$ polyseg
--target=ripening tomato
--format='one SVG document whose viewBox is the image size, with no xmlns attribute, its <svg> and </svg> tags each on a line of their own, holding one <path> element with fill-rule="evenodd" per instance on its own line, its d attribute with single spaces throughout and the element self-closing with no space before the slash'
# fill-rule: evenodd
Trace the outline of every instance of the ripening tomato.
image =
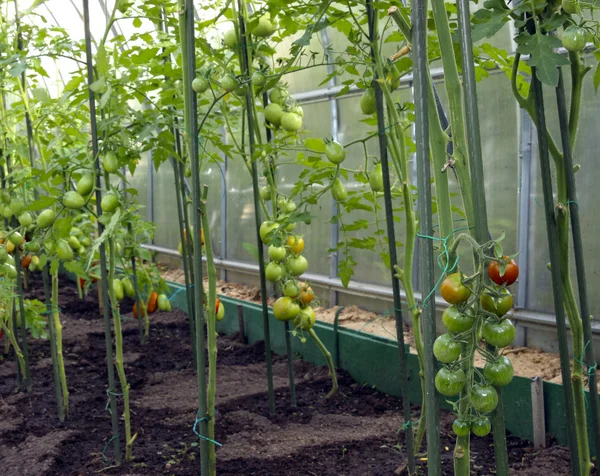
<svg viewBox="0 0 600 476">
<path fill-rule="evenodd" d="M 466 378 L 462 369 L 451 370 L 446 367 L 442 367 L 435 376 L 435 385 L 438 392 L 445 396 L 454 396 L 459 394 L 463 388 L 466 382 Z"/>
<path fill-rule="evenodd" d="M 456 305 L 464 302 L 471 296 L 471 292 L 462 282 L 462 277 L 460 273 L 453 273 L 445 278 L 440 287 L 440 291 L 442 296 L 446 302 Z"/>
<path fill-rule="evenodd" d="M 224 318 L 225 314 L 225 310 L 224 305 L 217 297 L 216 299 L 216 316 L 215 316 L 217 321 L 220 321 Z"/>
<path fill-rule="evenodd" d="M 315 296 L 314 292 L 310 286 L 306 285 L 301 288 L 300 297 L 300 302 L 305 306 L 307 306 L 314 300 Z"/>
<path fill-rule="evenodd" d="M 132 313 L 133 315 L 136 319 L 144 315 L 145 312 L 147 312 L 147 308 L 146 304 L 142 301 L 140 301 L 142 308 L 140 315 L 138 315 L 138 312 L 137 303 L 134 303 Z"/>
<path fill-rule="evenodd" d="M 24 269 L 28 269 L 31 263 L 32 259 L 31 255 L 26 255 L 22 258 L 21 263 L 21 265 Z"/>
<path fill-rule="evenodd" d="M 296 317 L 300 312 L 300 308 L 297 302 L 296 302 L 290 297 L 285 296 L 280 298 L 274 303 L 273 308 L 273 312 L 276 319 L 283 321 L 290 320 Z"/>
<path fill-rule="evenodd" d="M 504 319 L 499 322 L 495 322 L 489 319 L 485 323 L 482 330 L 482 336 L 485 341 L 492 346 L 500 348 L 508 346 L 513 342 L 516 335 L 516 329 L 510 319 Z"/>
<path fill-rule="evenodd" d="M 288 235 L 287 240 L 287 244 L 290 252 L 296 255 L 300 254 L 304 250 L 305 244 L 304 240 L 301 236 L 293 235 Z"/>
<path fill-rule="evenodd" d="M 455 334 L 464 332 L 468 330 L 473 326 L 475 319 L 472 315 L 473 311 L 470 307 L 466 312 L 462 312 L 455 306 L 450 306 L 442 313 L 442 322 L 445 328 L 451 333 Z"/>
<path fill-rule="evenodd" d="M 167 294 L 160 294 L 158 297 L 157 305 L 159 310 L 164 312 L 168 312 L 172 310 L 171 303 L 166 295 Z"/>
<path fill-rule="evenodd" d="M 501 275 L 500 263 L 497 261 L 491 261 L 488 265 L 488 274 L 491 280 L 499 286 L 504 284 L 508 285 L 512 285 L 517 279 L 519 274 L 519 268 L 517 264 L 514 259 L 508 260 L 508 256 L 504 256 L 503 259 L 508 261 L 505 267 L 504 274 Z"/>
<path fill-rule="evenodd" d="M 369 183 L 372 191 L 379 192 L 383 190 L 384 186 L 383 180 L 382 167 L 381 163 L 377 163 L 373 168 L 369 174 Z"/>
<path fill-rule="evenodd" d="M 486 293 L 481 296 L 481 304 L 483 309 L 500 317 L 504 315 L 509 312 L 513 305 L 513 296 L 508 290 L 504 289 L 500 294 L 501 295 L 497 297 L 490 294 Z"/>
<path fill-rule="evenodd" d="M 490 420 L 486 417 L 480 417 L 471 423 L 471 429 L 472 433 L 476 436 L 482 437 L 486 436 L 490 433 L 491 429 L 491 424 Z"/>
<path fill-rule="evenodd" d="M 494 387 L 490 385 L 476 385 L 471 389 L 470 398 L 474 409 L 478 412 L 483 414 L 491 412 L 497 407 L 498 401 L 498 394 Z"/>
<path fill-rule="evenodd" d="M 483 371 L 484 376 L 487 382 L 495 387 L 503 387 L 509 384 L 513 377 L 514 371 L 513 366 L 509 358 L 503 355 L 493 362 L 487 362 Z"/>
<path fill-rule="evenodd" d="M 157 310 L 158 304 L 158 294 L 155 292 L 151 292 L 151 293 L 148 300 L 147 309 L 148 313 L 153 313 Z"/>
<path fill-rule="evenodd" d="M 433 353 L 437 360 L 443 363 L 451 363 L 457 360 L 460 356 L 462 349 L 462 344 L 454 339 L 451 334 L 446 333 L 439 336 L 435 341 L 433 347 Z"/>
<path fill-rule="evenodd" d="M 457 418 L 452 424 L 452 428 L 454 432 L 457 436 L 468 436 L 471 429 L 471 426 L 469 422 L 464 420 L 463 420 Z"/>
<path fill-rule="evenodd" d="M 376 106 L 375 93 L 374 88 L 369 87 L 365 91 L 362 96 L 360 102 L 360 107 L 363 114 L 368 115 L 373 115 L 376 111 Z"/>
</svg>

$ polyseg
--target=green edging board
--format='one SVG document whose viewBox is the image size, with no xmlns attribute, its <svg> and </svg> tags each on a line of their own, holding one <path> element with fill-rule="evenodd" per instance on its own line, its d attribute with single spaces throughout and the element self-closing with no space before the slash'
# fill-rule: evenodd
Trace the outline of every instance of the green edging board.
<svg viewBox="0 0 600 476">
<path fill-rule="evenodd" d="M 389 395 L 400 397 L 400 389 L 398 352 L 396 342 L 386 338 L 340 327 L 338 330 L 339 354 L 339 367 L 349 373 L 358 383 L 370 386 Z M 509 432 L 525 440 L 533 441 L 533 430 L 531 408 L 531 379 L 523 377 L 515 376 L 510 384 L 503 389 L 503 396 L 506 407 L 505 412 L 506 427 Z M 225 306 L 225 318 L 217 323 L 217 331 L 228 335 L 239 331 L 238 318 L 238 306 L 242 305 L 244 320 L 244 332 L 249 343 L 263 340 L 262 306 L 253 303 L 219 294 L 219 298 Z M 543 385 L 544 393 L 546 432 L 554 436 L 559 444 L 567 446 L 567 435 L 564 396 L 562 385 L 544 381 Z M 303 345 L 298 338 L 292 338 L 293 351 L 304 360 L 320 366 L 326 366 L 325 358 L 310 340 Z M 407 359 L 409 367 L 409 379 L 411 403 L 421 404 L 421 394 L 418 357 L 414 354 L 409 354 Z M 272 351 L 279 355 L 285 354 L 285 329 L 283 323 L 275 319 L 270 308 L 269 315 Z M 315 330 L 336 361 L 335 348 L 335 332 L 332 324 L 316 322 Z M 184 287 L 176 283 L 168 282 L 173 297 L 172 302 L 173 307 L 187 312 L 187 300 Z M 593 442 L 591 417 L 588 413 L 589 442 Z M 448 410 L 452 408 L 449 402 L 442 398 L 441 405 Z M 594 445 L 590 445 L 590 451 L 594 453 Z M 586 391 L 586 399 L 591 398 Z"/>
</svg>

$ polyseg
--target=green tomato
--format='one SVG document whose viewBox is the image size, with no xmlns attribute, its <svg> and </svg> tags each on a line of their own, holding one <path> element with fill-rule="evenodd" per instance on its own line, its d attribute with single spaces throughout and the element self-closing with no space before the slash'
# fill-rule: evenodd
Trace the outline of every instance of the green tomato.
<svg viewBox="0 0 600 476">
<path fill-rule="evenodd" d="M 217 321 L 221 321 L 224 317 L 225 315 L 225 311 L 224 304 L 219 300 L 217 300 L 216 319 Z"/>
<path fill-rule="evenodd" d="M 192 88 L 197 94 L 201 94 L 208 90 L 210 85 L 209 84 L 208 80 L 204 77 L 196 77 L 192 82 Z"/>
<path fill-rule="evenodd" d="M 235 90 L 238 86 L 238 80 L 230 74 L 226 74 L 221 80 L 221 87 L 227 92 L 231 92 Z"/>
<path fill-rule="evenodd" d="M 284 229 L 288 232 L 290 232 L 294 231 L 297 225 L 297 222 L 291 222 L 287 224 Z"/>
<path fill-rule="evenodd" d="M 104 195 L 101 202 L 101 208 L 104 213 L 111 213 L 115 211 L 119 206 L 119 201 L 116 195 L 112 193 L 107 193 L 109 194 Z"/>
<path fill-rule="evenodd" d="M 285 248 L 286 247 L 277 247 L 271 244 L 268 248 L 268 254 L 269 258 L 273 261 L 281 261 L 285 259 L 287 252 Z"/>
<path fill-rule="evenodd" d="M 33 219 L 32 215 L 28 212 L 24 212 L 26 213 L 21 214 L 18 219 L 20 225 L 26 228 L 32 225 L 33 223 Z"/>
<path fill-rule="evenodd" d="M 308 261 L 304 256 L 298 255 L 299 256 L 292 257 L 287 261 L 289 271 L 291 275 L 297 277 L 303 274 L 307 270 L 308 266 Z"/>
<path fill-rule="evenodd" d="M 42 211 L 38 217 L 36 222 L 38 227 L 42 229 L 46 229 L 52 225 L 55 219 L 55 212 L 51 209 L 47 209 Z"/>
<path fill-rule="evenodd" d="M 376 111 L 376 106 L 375 93 L 374 88 L 369 87 L 365 91 L 362 96 L 360 102 L 360 107 L 363 114 L 368 115 L 373 115 Z"/>
<path fill-rule="evenodd" d="M 491 424 L 490 420 L 486 417 L 482 417 L 477 419 L 471 423 L 471 429 L 472 433 L 476 436 L 483 437 L 487 436 L 491 430 Z"/>
<path fill-rule="evenodd" d="M 81 245 L 87 247 L 91 246 L 91 238 L 87 236 L 84 236 L 84 237 L 80 239 Z"/>
<path fill-rule="evenodd" d="M 21 210 L 24 208 L 24 204 L 22 200 L 20 198 L 16 198 L 10 201 L 10 209 L 12 213 L 12 214 L 16 215 L 20 214 Z"/>
<path fill-rule="evenodd" d="M 563 31 L 561 40 L 563 45 L 568 51 L 575 52 L 581 51 L 585 48 L 587 41 L 587 33 L 585 29 L 579 26 L 575 25 L 571 25 Z"/>
<path fill-rule="evenodd" d="M 112 282 L 112 288 L 116 297 L 117 301 L 121 302 L 124 298 L 124 289 L 122 283 L 119 279 L 114 279 Z"/>
<path fill-rule="evenodd" d="M 325 151 L 327 157 L 329 161 L 337 165 L 341 163 L 345 160 L 346 155 L 346 151 L 340 143 L 336 141 L 331 141 L 326 144 Z"/>
<path fill-rule="evenodd" d="M 274 235 L 272 232 L 280 226 L 275 222 L 266 221 L 261 224 L 259 232 L 261 239 L 264 244 L 270 244 L 273 239 Z"/>
<path fill-rule="evenodd" d="M 451 370 L 446 367 L 442 367 L 435 376 L 435 385 L 438 392 L 445 396 L 454 396 L 459 394 L 463 388 L 466 382 L 466 378 L 462 369 Z"/>
<path fill-rule="evenodd" d="M 484 368 L 483 373 L 486 381 L 495 387 L 503 387 L 509 384 L 513 378 L 514 370 L 511 361 L 506 356 L 502 355 L 494 362 L 487 362 Z"/>
<path fill-rule="evenodd" d="M 76 251 L 82 248 L 82 246 L 80 242 L 76 236 L 70 236 L 69 240 L 68 241 L 69 244 L 74 251 Z"/>
<path fill-rule="evenodd" d="M 283 321 L 294 319 L 300 312 L 300 308 L 297 302 L 296 302 L 290 297 L 285 296 L 280 298 L 274 303 L 273 308 L 273 312 L 276 319 Z"/>
<path fill-rule="evenodd" d="M 266 120 L 273 125 L 277 127 L 281 126 L 281 121 L 283 114 L 282 108 L 279 104 L 275 103 L 269 103 L 264 110 L 264 115 Z"/>
<path fill-rule="evenodd" d="M 135 290 L 133 285 L 131 281 L 128 277 L 121 279 L 121 281 L 126 296 L 130 298 L 135 298 Z"/>
<path fill-rule="evenodd" d="M 508 290 L 504 289 L 499 297 L 495 297 L 491 295 L 486 293 L 481 296 L 481 304 L 483 309 L 500 317 L 504 315 L 509 312 L 513 305 L 513 296 Z"/>
<path fill-rule="evenodd" d="M 261 71 L 256 71 L 252 74 L 251 81 L 253 86 L 260 88 L 266 84 L 266 78 L 265 74 Z"/>
<path fill-rule="evenodd" d="M 238 46 L 238 37 L 235 28 L 231 28 L 225 32 L 223 39 L 223 41 L 226 47 L 233 50 L 237 48 Z"/>
<path fill-rule="evenodd" d="M 271 36 L 276 30 L 276 26 L 271 21 L 269 16 L 265 14 L 260 17 L 259 20 L 258 25 L 253 28 L 251 32 L 254 35 L 261 38 L 267 38 Z"/>
<path fill-rule="evenodd" d="M 1 274 L 5 275 L 8 279 L 16 279 L 17 277 L 17 273 L 16 269 L 13 265 L 7 264 L 3 264 L 0 268 Z"/>
<path fill-rule="evenodd" d="M 93 191 L 94 187 L 94 175 L 90 174 L 85 174 L 87 175 L 82 176 L 78 182 L 76 188 L 78 194 L 84 197 L 89 195 Z"/>
<path fill-rule="evenodd" d="M 299 314 L 294 318 L 294 328 L 299 329 L 306 331 L 310 330 L 314 325 L 316 321 L 316 315 L 314 311 L 311 307 L 307 307 L 300 310 Z"/>
<path fill-rule="evenodd" d="M 159 311 L 168 312 L 172 310 L 171 303 L 166 295 L 167 294 L 160 294 L 158 297 L 158 301 L 157 302 Z"/>
<path fill-rule="evenodd" d="M 116 156 L 113 151 L 108 151 L 103 158 L 102 163 L 104 170 L 109 173 L 113 173 L 117 172 L 119 168 L 119 164 Z"/>
<path fill-rule="evenodd" d="M 270 103 L 274 103 L 279 105 L 281 106 L 284 104 L 288 97 L 288 93 L 284 89 L 277 87 L 270 90 L 269 95 L 269 99 Z"/>
<path fill-rule="evenodd" d="M 294 201 L 280 196 L 278 200 L 278 206 L 280 210 L 284 213 L 291 213 L 296 210 L 297 206 Z"/>
<path fill-rule="evenodd" d="M 383 190 L 384 185 L 383 181 L 382 166 L 380 162 L 374 166 L 369 175 L 369 183 L 372 191 L 379 192 Z"/>
<path fill-rule="evenodd" d="M 11 243 L 17 247 L 23 244 L 24 240 L 24 237 L 18 232 L 14 232 L 9 235 L 8 239 Z"/>
<path fill-rule="evenodd" d="M 580 5 L 579 0 L 562 0 L 561 4 L 563 11 L 564 11 L 569 14 L 578 14 L 580 10 Z"/>
<path fill-rule="evenodd" d="M 275 282 L 283 277 L 284 271 L 282 267 L 276 262 L 274 261 L 269 263 L 265 269 L 265 276 L 268 281 Z"/>
<path fill-rule="evenodd" d="M 333 198 L 338 202 L 344 202 L 348 195 L 347 191 L 339 177 L 336 177 L 333 184 L 331 189 Z"/>
<path fill-rule="evenodd" d="M 451 306 L 444 310 L 442 317 L 442 321 L 445 328 L 451 333 L 455 334 L 464 332 L 472 328 L 475 321 L 474 316 L 463 313 L 455 306 Z M 468 312 L 472 312 L 472 308 L 466 311 Z"/>
<path fill-rule="evenodd" d="M 285 130 L 289 132 L 296 132 L 302 128 L 303 122 L 302 117 L 294 112 L 285 112 L 281 117 L 281 127 Z"/>
<path fill-rule="evenodd" d="M 471 428 L 470 422 L 463 420 L 457 418 L 452 424 L 452 428 L 454 432 L 457 436 L 468 436 Z"/>
<path fill-rule="evenodd" d="M 457 360 L 460 356 L 462 350 L 462 346 L 460 342 L 454 340 L 451 334 L 446 333 L 439 336 L 435 341 L 433 347 L 433 353 L 437 360 L 443 363 L 451 363 Z"/>
<path fill-rule="evenodd" d="M 8 254 L 6 258 L 6 264 L 13 266 L 15 266 L 15 261 L 14 257 L 10 254 Z"/>
<path fill-rule="evenodd" d="M 260 188 L 259 192 L 261 199 L 265 201 L 269 201 L 271 198 L 271 191 L 269 186 L 265 186 Z"/>
<path fill-rule="evenodd" d="M 241 97 L 245 96 L 246 95 L 248 91 L 248 87 L 247 84 L 243 83 L 239 83 L 237 87 L 235 88 L 234 93 L 236 96 Z"/>
<path fill-rule="evenodd" d="M 297 282 L 293 280 L 289 280 L 284 283 L 283 290 L 282 289 L 284 296 L 285 296 L 293 298 L 297 298 L 299 296 L 300 292 L 300 288 Z"/>
<path fill-rule="evenodd" d="M 5 247 L 4 246 L 0 246 L 0 263 L 4 263 L 6 261 L 8 254 L 8 253 Z"/>
<path fill-rule="evenodd" d="M 63 197 L 62 202 L 65 207 L 72 209 L 81 209 L 85 204 L 85 199 L 78 193 L 74 191 L 68 191 Z"/>
<path fill-rule="evenodd" d="M 11 209 L 9 205 L 5 205 L 3 209 L 3 217 L 7 219 L 9 219 L 11 218 L 13 214 Z"/>
<path fill-rule="evenodd" d="M 505 347 L 511 344 L 516 336 L 516 329 L 510 319 L 505 319 L 499 322 L 495 322 L 488 319 L 485 323 L 482 330 L 482 336 L 486 343 L 499 348 Z"/>
<path fill-rule="evenodd" d="M 491 412 L 497 407 L 498 401 L 498 395 L 496 390 L 491 385 L 476 385 L 471 390 L 470 396 L 473 407 L 477 412 L 484 414 Z"/>
<path fill-rule="evenodd" d="M 59 239 L 56 244 L 55 251 L 57 255 L 62 261 L 67 262 L 72 261 L 74 256 L 73 251 L 68 242 L 62 239 Z"/>
</svg>

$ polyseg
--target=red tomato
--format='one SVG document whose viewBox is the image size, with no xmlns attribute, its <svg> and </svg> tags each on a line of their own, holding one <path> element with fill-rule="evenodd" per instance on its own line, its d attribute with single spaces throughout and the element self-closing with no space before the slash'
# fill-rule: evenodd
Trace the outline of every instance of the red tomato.
<svg viewBox="0 0 600 476">
<path fill-rule="evenodd" d="M 517 279 L 519 275 L 519 268 L 517 264 L 514 259 L 510 259 L 507 263 L 505 269 L 504 274 L 501 275 L 500 267 L 500 263 L 497 261 L 491 261 L 488 265 L 488 274 L 491 280 L 498 285 L 504 285 L 502 284 L 510 285 L 514 283 Z M 503 259 L 508 261 L 508 257 L 504 255 Z"/>
</svg>

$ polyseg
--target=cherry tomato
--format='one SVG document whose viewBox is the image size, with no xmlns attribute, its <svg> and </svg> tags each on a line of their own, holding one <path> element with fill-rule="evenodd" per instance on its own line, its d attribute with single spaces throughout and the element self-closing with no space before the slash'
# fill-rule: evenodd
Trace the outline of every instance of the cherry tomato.
<svg viewBox="0 0 600 476">
<path fill-rule="evenodd" d="M 274 303 L 273 310 L 274 315 L 276 319 L 283 321 L 290 320 L 296 317 L 300 312 L 300 308 L 297 302 L 296 302 L 290 297 L 285 296 L 280 298 Z"/>
<path fill-rule="evenodd" d="M 95 185 L 94 180 L 94 174 L 86 174 L 81 177 L 77 184 L 76 189 L 77 193 L 84 197 L 89 195 L 93 190 Z"/>
<path fill-rule="evenodd" d="M 291 275 L 297 277 L 303 274 L 307 270 L 308 266 L 308 261 L 304 256 L 298 255 L 299 256 L 292 257 L 287 261 L 289 271 Z"/>
<path fill-rule="evenodd" d="M 502 291 L 501 296 L 495 297 L 487 293 L 483 294 L 481 297 L 481 304 L 483 309 L 500 317 L 504 315 L 509 312 L 513 305 L 513 295 L 506 289 Z"/>
<path fill-rule="evenodd" d="M 435 385 L 438 392 L 445 396 L 454 396 L 459 394 L 465 385 L 466 379 L 465 375 L 462 369 L 451 370 L 446 367 L 442 367 L 435 376 Z"/>
<path fill-rule="evenodd" d="M 341 164 L 345 159 L 346 155 L 346 151 L 340 143 L 336 141 L 331 141 L 326 144 L 325 151 L 327 157 L 329 161 L 335 164 Z"/>
<path fill-rule="evenodd" d="M 284 112 L 281 118 L 280 122 L 283 129 L 289 132 L 296 132 L 302 127 L 303 121 L 302 117 L 294 112 Z"/>
<path fill-rule="evenodd" d="M 266 79 L 265 74 L 261 71 L 256 71 L 252 74 L 251 81 L 253 85 L 253 86 L 260 87 L 264 86 L 266 83 Z"/>
<path fill-rule="evenodd" d="M 287 254 L 285 247 L 277 247 L 271 244 L 268 248 L 268 254 L 269 258 L 273 261 L 280 261 L 284 260 Z"/>
<path fill-rule="evenodd" d="M 268 264 L 265 270 L 265 275 L 266 279 L 272 282 L 276 282 L 283 277 L 284 271 L 283 269 L 277 262 L 273 261 Z"/>
<path fill-rule="evenodd" d="M 118 171 L 119 167 L 118 160 L 116 156 L 112 151 L 108 151 L 103 158 L 102 163 L 104 170 L 109 173 L 114 173 Z"/>
<path fill-rule="evenodd" d="M 264 110 L 264 115 L 266 120 L 273 125 L 277 127 L 281 126 L 281 120 L 284 113 L 282 108 L 279 104 L 275 103 L 269 103 Z"/>
<path fill-rule="evenodd" d="M 36 222 L 38 227 L 44 229 L 50 227 L 53 223 L 55 219 L 55 214 L 53 210 L 51 209 L 47 209 L 43 211 L 42 211 L 38 217 Z"/>
<path fill-rule="evenodd" d="M 15 246 L 20 246 L 24 243 L 25 239 L 24 238 L 20 233 L 15 231 L 16 232 L 11 233 L 8 238 L 9 242 L 13 244 Z"/>
<path fill-rule="evenodd" d="M 490 385 L 476 385 L 471 390 L 470 396 L 472 405 L 477 412 L 484 414 L 491 412 L 497 407 L 498 401 L 498 394 L 494 387 Z"/>
<path fill-rule="evenodd" d="M 450 306 L 442 313 L 442 321 L 445 328 L 451 333 L 461 333 L 471 329 L 475 320 L 471 314 L 473 309 L 469 308 L 464 314 L 455 306 Z"/>
<path fill-rule="evenodd" d="M 271 200 L 271 191 L 269 186 L 265 186 L 260 188 L 259 193 L 262 200 L 267 201 Z"/>
<path fill-rule="evenodd" d="M 22 258 L 21 263 L 22 267 L 26 269 L 30 266 L 32 259 L 31 255 L 26 255 Z"/>
<path fill-rule="evenodd" d="M 297 206 L 294 201 L 283 197 L 279 197 L 278 202 L 278 206 L 283 213 L 292 213 L 295 209 L 296 211 Z"/>
<path fill-rule="evenodd" d="M 501 275 L 500 267 L 500 263 L 497 261 L 491 261 L 488 265 L 488 274 L 491 280 L 498 285 L 511 285 L 517 280 L 519 273 L 519 268 L 517 264 L 514 259 L 510 259 L 506 265 L 505 270 L 503 275 Z M 506 261 L 509 258 L 505 256 L 503 257 Z"/>
<path fill-rule="evenodd" d="M 294 318 L 294 326 L 295 328 L 307 331 L 311 329 L 314 325 L 316 321 L 316 315 L 314 311 L 311 307 L 307 307 L 300 310 L 299 314 Z"/>
<path fill-rule="evenodd" d="M 208 90 L 210 86 L 209 82 L 208 81 L 205 77 L 196 77 L 192 82 L 192 88 L 197 94 L 201 94 Z"/>
<path fill-rule="evenodd" d="M 499 322 L 495 322 L 489 319 L 485 323 L 482 330 L 482 336 L 486 343 L 499 348 L 506 347 L 512 343 L 516 335 L 516 329 L 510 319 L 505 319 Z"/>
<path fill-rule="evenodd" d="M 269 99 L 271 103 L 279 104 L 280 106 L 283 105 L 288 97 L 288 92 L 283 89 L 279 87 L 277 87 L 272 89 L 269 93 Z"/>
<path fill-rule="evenodd" d="M 439 336 L 435 341 L 433 347 L 433 353 L 437 360 L 443 363 L 450 363 L 456 361 L 460 356 L 462 349 L 461 343 L 454 340 L 451 334 L 446 333 Z"/>
<path fill-rule="evenodd" d="M 476 436 L 482 437 L 486 436 L 490 433 L 491 429 L 491 424 L 490 420 L 486 417 L 482 417 L 477 419 L 471 423 L 471 429 L 472 433 Z"/>
<path fill-rule="evenodd" d="M 231 92 L 235 90 L 238 86 L 238 82 L 236 78 L 235 78 L 230 74 L 226 74 L 221 80 L 221 87 L 227 92 Z"/>
<path fill-rule="evenodd" d="M 374 88 L 367 88 L 363 94 L 360 101 L 360 107 L 363 114 L 368 115 L 373 115 L 376 111 L 376 106 L 375 93 Z"/>
<path fill-rule="evenodd" d="M 65 207 L 72 209 L 79 209 L 83 207 L 85 203 L 85 199 L 81 195 L 74 191 L 68 191 L 64 196 L 62 202 Z"/>
<path fill-rule="evenodd" d="M 283 287 L 283 294 L 288 297 L 294 298 L 294 299 L 298 297 L 301 291 L 296 281 L 291 280 L 287 280 Z"/>
<path fill-rule="evenodd" d="M 263 243 L 268 245 L 272 242 L 274 235 L 273 231 L 277 229 L 279 225 L 275 222 L 266 221 L 262 223 L 259 231 L 260 237 Z"/>
<path fill-rule="evenodd" d="M 371 190 L 375 192 L 379 192 L 382 191 L 384 186 L 383 181 L 382 166 L 380 162 L 374 166 L 369 175 L 369 182 Z"/>
<path fill-rule="evenodd" d="M 223 39 L 225 46 L 230 49 L 236 49 L 238 45 L 238 37 L 234 27 L 225 32 Z"/>
<path fill-rule="evenodd" d="M 26 213 L 21 214 L 18 219 L 20 225 L 26 228 L 27 228 L 33 224 L 33 219 L 32 215 L 28 212 L 24 212 Z"/>
<path fill-rule="evenodd" d="M 577 52 L 582 50 L 585 48 L 587 41 L 587 33 L 585 29 L 579 26 L 575 25 L 571 25 L 563 31 L 561 40 L 563 45 L 568 51 Z"/>
<path fill-rule="evenodd" d="M 441 285 L 440 290 L 442 296 L 445 301 L 451 304 L 457 305 L 467 301 L 471 294 L 471 292 L 462 282 L 462 277 L 460 273 L 453 273 L 445 278 Z"/>
<path fill-rule="evenodd" d="M 268 15 L 264 14 L 259 19 L 258 25 L 253 28 L 251 32 L 254 35 L 261 38 L 267 38 L 271 36 L 276 30 L 276 26 L 272 23 Z"/>
<path fill-rule="evenodd" d="M 224 305 L 217 297 L 216 302 L 216 319 L 217 321 L 221 321 L 224 317 L 225 313 Z"/>
<path fill-rule="evenodd" d="M 471 428 L 470 422 L 456 418 L 452 424 L 452 428 L 454 432 L 457 436 L 468 436 Z"/>
<path fill-rule="evenodd" d="M 305 243 L 302 237 L 294 235 L 288 235 L 287 240 L 287 244 L 289 248 L 290 252 L 296 255 L 300 254 L 304 249 Z"/>
<path fill-rule="evenodd" d="M 487 382 L 495 387 L 503 387 L 509 384 L 513 377 L 514 370 L 511 361 L 505 356 L 501 356 L 494 362 L 487 362 L 483 371 L 484 376 Z"/>
<path fill-rule="evenodd" d="M 248 87 L 247 84 L 243 83 L 241 83 L 235 88 L 234 93 L 236 96 L 241 97 L 245 96 L 248 91 Z"/>
<path fill-rule="evenodd" d="M 314 300 L 315 296 L 314 292 L 310 286 L 304 286 L 301 288 L 300 297 L 300 302 L 305 306 L 307 306 Z"/>
</svg>

